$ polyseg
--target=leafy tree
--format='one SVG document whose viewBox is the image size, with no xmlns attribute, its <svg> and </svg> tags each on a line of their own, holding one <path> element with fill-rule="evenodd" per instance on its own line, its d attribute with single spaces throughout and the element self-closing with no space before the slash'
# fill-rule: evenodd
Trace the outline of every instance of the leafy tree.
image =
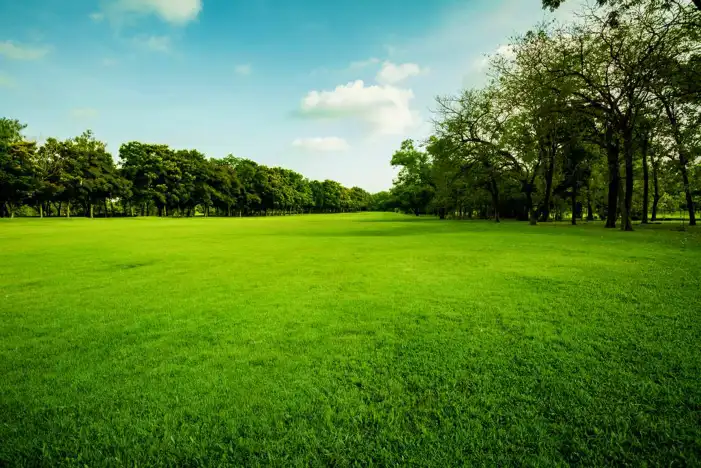
<svg viewBox="0 0 701 468">
<path fill-rule="evenodd" d="M 4 139 L 0 141 L 0 205 L 2 217 L 14 217 L 15 208 L 29 198 L 32 193 L 38 186 L 34 169 L 34 154 L 36 150 L 36 146 L 34 142 L 17 141 L 13 138 L 3 134 Z"/>
<path fill-rule="evenodd" d="M 401 168 L 397 178 L 392 192 L 400 208 L 417 216 L 422 212 L 426 213 L 435 191 L 435 187 L 431 177 L 431 163 L 429 153 L 416 149 L 412 140 L 406 140 L 401 143 L 401 148 L 395 152 L 391 160 L 392 166 Z"/>
<path fill-rule="evenodd" d="M 619 5 L 628 6 L 643 2 L 644 0 L 597 0 L 597 2 L 600 6 L 607 5 Z M 566 0 L 542 0 L 543 9 L 549 9 L 553 11 L 559 8 Z M 679 0 L 666 0 L 666 5 L 679 5 L 683 2 Z M 701 10 L 701 0 L 691 0 L 698 10 Z"/>
</svg>

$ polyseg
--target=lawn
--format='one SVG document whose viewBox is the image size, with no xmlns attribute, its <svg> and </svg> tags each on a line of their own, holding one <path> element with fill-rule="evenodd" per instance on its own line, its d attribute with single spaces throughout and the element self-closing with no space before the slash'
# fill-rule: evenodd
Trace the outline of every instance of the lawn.
<svg viewBox="0 0 701 468">
<path fill-rule="evenodd" d="M 600 224 L 582 226 L 446 221 L 389 214 L 353 214 L 244 219 L 17 219 L 0 221 L 0 466 L 29 465 L 131 466 L 322 465 L 538 465 L 697 465 L 701 463 L 701 232 L 674 232 L 671 225 L 640 227 L 633 234 L 604 229 Z"/>
</svg>

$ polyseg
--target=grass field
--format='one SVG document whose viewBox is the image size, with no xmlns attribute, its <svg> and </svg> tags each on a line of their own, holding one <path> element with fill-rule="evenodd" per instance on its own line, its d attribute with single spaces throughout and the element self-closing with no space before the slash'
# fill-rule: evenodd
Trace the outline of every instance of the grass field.
<svg viewBox="0 0 701 468">
<path fill-rule="evenodd" d="M 701 463 L 701 238 L 699 231 L 675 232 L 668 226 L 641 227 L 631 234 L 603 229 L 600 224 L 583 226 L 441 221 L 390 214 L 355 214 L 246 219 L 18 219 L 0 222 L 0 465 L 163 466 L 272 465 L 538 465 L 697 465 Z"/>
</svg>

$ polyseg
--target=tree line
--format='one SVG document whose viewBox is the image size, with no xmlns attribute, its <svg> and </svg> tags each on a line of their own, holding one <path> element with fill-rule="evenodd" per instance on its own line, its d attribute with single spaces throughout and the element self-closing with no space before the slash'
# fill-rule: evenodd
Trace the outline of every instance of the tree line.
<svg viewBox="0 0 701 468">
<path fill-rule="evenodd" d="M 516 218 L 533 223 L 570 217 L 574 225 L 579 218 L 606 220 L 606 227 L 632 230 L 635 219 L 644 223 L 657 220 L 661 211 L 683 210 L 690 225 L 696 225 L 696 212 L 701 196 L 701 8 L 685 0 L 614 0 L 585 7 L 578 12 L 576 21 L 566 24 L 547 23 L 511 40 L 509 47 L 489 58 L 488 85 L 437 98 L 434 111 L 434 134 L 424 142 L 405 141 L 390 162 L 401 169 L 391 191 L 376 195 L 380 205 L 413 213 L 432 213 L 442 217 Z M 544 6 L 557 7 L 560 1 L 545 2 Z"/>
<path fill-rule="evenodd" d="M 103 216 L 192 216 L 196 214 L 224 216 L 247 216 L 364 211 L 369 209 L 373 197 L 360 187 L 347 188 L 332 180 L 312 181 L 292 170 L 262 165 L 250 160 L 230 155 L 222 159 L 207 158 L 197 150 L 175 150 L 163 144 L 147 144 L 133 141 L 122 145 L 119 150 L 119 163 L 115 162 L 105 145 L 88 130 L 78 137 L 61 141 L 51 137 L 40 145 L 23 137 L 22 131 L 27 126 L 14 119 L 2 118 L 0 122 L 0 217 L 29 216 Z"/>
</svg>

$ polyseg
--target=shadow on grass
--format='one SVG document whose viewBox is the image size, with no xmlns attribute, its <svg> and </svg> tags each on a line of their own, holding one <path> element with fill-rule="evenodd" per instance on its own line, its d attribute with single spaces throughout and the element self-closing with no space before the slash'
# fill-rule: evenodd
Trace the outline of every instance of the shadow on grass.
<svg viewBox="0 0 701 468">
<path fill-rule="evenodd" d="M 377 219 L 358 219 L 353 222 L 360 223 L 383 223 L 381 224 L 390 223 L 409 223 L 428 222 L 432 222 L 443 221 L 438 218 L 425 216 L 419 217 L 406 215 L 406 216 L 399 215 L 395 218 Z"/>
<path fill-rule="evenodd" d="M 286 234 L 293 236 L 322 238 L 327 237 L 337 237 L 341 238 L 348 237 L 397 237 L 420 236 L 430 234 L 448 234 L 458 232 L 453 230 L 449 231 L 445 230 L 433 229 L 401 228 L 395 229 L 354 229 L 338 231 L 294 231 Z"/>
<path fill-rule="evenodd" d="M 144 261 L 140 262 L 133 262 L 113 264 L 107 267 L 108 270 L 127 270 L 136 269 L 152 265 L 156 263 L 156 261 Z"/>
</svg>

